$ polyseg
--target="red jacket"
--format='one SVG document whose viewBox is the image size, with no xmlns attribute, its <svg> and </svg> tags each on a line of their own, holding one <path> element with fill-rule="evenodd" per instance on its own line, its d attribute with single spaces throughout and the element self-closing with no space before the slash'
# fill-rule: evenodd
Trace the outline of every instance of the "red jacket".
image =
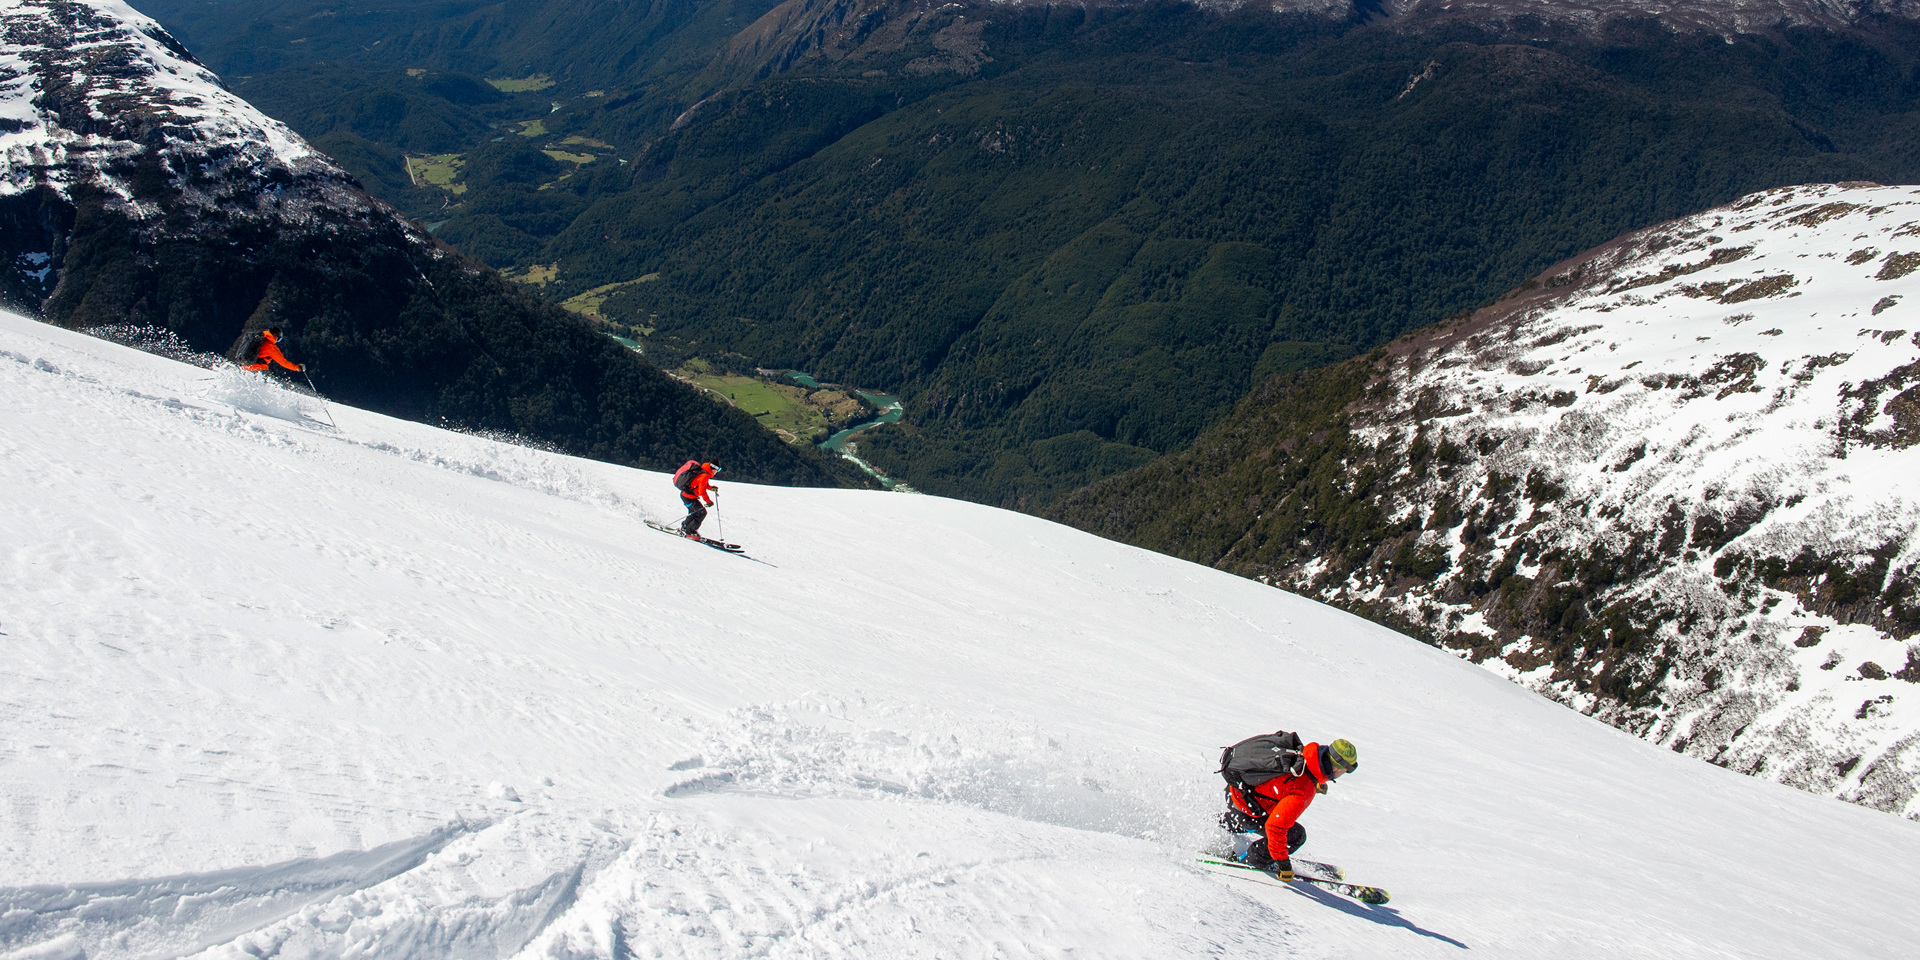
<svg viewBox="0 0 1920 960">
<path fill-rule="evenodd" d="M 686 499 L 696 499 L 704 501 L 708 505 L 712 505 L 713 501 L 708 495 L 713 474 L 699 469 L 689 481 L 682 497 Z"/>
<path fill-rule="evenodd" d="M 303 368 L 290 362 L 278 348 L 276 338 L 270 333 L 262 331 L 262 341 L 257 352 L 257 362 L 242 368 L 251 371 L 261 371 L 269 369 L 272 363 L 277 363 L 287 369 L 298 372 Z"/>
<path fill-rule="evenodd" d="M 1310 805 L 1321 786 L 1331 779 L 1322 770 L 1320 762 L 1321 746 L 1317 743 L 1307 743 L 1303 749 L 1306 768 L 1302 775 L 1277 777 L 1255 787 L 1246 795 L 1234 787 L 1227 787 L 1228 798 L 1235 808 L 1256 819 L 1264 819 L 1269 855 L 1277 860 L 1289 859 L 1287 832 Z"/>
</svg>

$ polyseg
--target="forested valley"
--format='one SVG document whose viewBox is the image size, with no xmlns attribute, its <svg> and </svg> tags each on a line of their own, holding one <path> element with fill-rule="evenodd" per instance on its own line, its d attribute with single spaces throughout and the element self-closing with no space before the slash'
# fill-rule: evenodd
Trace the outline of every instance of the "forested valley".
<svg viewBox="0 0 1920 960">
<path fill-rule="evenodd" d="M 726 370 L 790 369 L 903 397 L 906 419 L 863 438 L 863 456 L 922 490 L 1039 511 L 1071 489 L 1184 447 L 1264 379 L 1360 355 L 1406 331 L 1481 305 L 1557 260 L 1619 234 L 1779 184 L 1855 180 L 1910 183 L 1920 172 L 1920 36 L 1904 21 L 1872 21 L 1849 33 L 1791 28 L 1729 38 L 1619 20 L 1596 34 L 1536 23 L 1494 28 L 1204 10 L 1174 3 L 1110 7 L 878 4 L 873 27 L 836 46 L 786 42 L 768 25 L 740 41 L 770 3 L 662 3 L 644 8 L 585 0 L 433 5 L 371 3 L 347 12 L 306 1 L 159 0 L 147 7 L 243 94 L 341 160 L 372 192 L 537 292 L 634 339 L 663 367 L 694 359 Z"/>
</svg>

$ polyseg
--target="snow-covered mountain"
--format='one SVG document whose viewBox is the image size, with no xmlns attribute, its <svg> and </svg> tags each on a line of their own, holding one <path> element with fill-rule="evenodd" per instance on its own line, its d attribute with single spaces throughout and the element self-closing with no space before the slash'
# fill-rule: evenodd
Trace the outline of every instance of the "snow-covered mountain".
<svg viewBox="0 0 1920 960">
<path fill-rule="evenodd" d="M 390 227 L 398 219 L 360 192 L 346 173 L 312 150 L 301 138 L 235 96 L 157 24 L 120 0 L 0 0 L 0 212 L 8 229 L 0 243 L 7 260 L 0 293 L 36 307 L 56 290 L 79 209 L 93 207 L 124 218 L 147 240 L 229 232 L 235 220 L 270 223 L 281 228 L 325 229 Z M 403 227 L 412 243 L 427 245 L 425 234 Z"/>
<path fill-rule="evenodd" d="M 1406 338 L 1321 378 L 1342 383 L 1319 412 L 1284 384 L 1243 408 L 1232 425 L 1181 457 L 1231 463 L 1223 485 L 1249 498 L 1224 514 L 1193 502 L 1164 503 L 1156 523 L 1204 528 L 1194 539 L 1168 534 L 1168 550 L 1214 537 L 1217 564 L 1390 621 L 1653 742 L 1739 770 L 1915 818 L 1920 809 L 1920 487 L 1920 189 L 1855 183 L 1778 189 L 1627 236 L 1556 266 L 1499 304 Z M 1087 526 L 1128 496 L 1111 489 L 1075 508 Z M 1343 526 L 1358 533 L 1334 546 L 1318 528 Z M 1300 458 L 1317 458 L 1336 469 L 1318 474 Z M 1158 482 L 1146 476 L 1117 485 L 1142 490 Z M 1148 473 L 1179 477 L 1179 464 Z"/>
<path fill-rule="evenodd" d="M 156 23 L 119 0 L 91 0 L 85 4 L 60 0 L 0 0 L 0 61 L 7 79 L 0 83 L 0 116 L 7 120 L 0 141 L 8 162 L 0 190 L 11 196 L 47 182 L 66 195 L 75 182 L 90 183 L 130 201 L 132 191 L 117 163 L 150 148 L 179 163 L 245 163 L 255 177 L 268 178 L 267 168 L 289 170 L 323 166 L 303 140 L 236 97 Z"/>
<path fill-rule="evenodd" d="M 722 484 L 720 521 L 746 558 L 652 532 L 641 521 L 677 512 L 666 477 L 492 442 L 334 405 L 330 429 L 312 399 L 0 314 L 0 732 L 0 957 L 221 957 L 1338 957 L 1897 956 L 1909 948 L 1920 884 L 1920 825 L 1706 765 L 1636 740 L 1405 636 L 1264 585 L 1004 511 L 934 497 Z M 1353 739 L 1363 763 L 1307 812 L 1310 854 L 1394 892 L 1385 908 L 1198 868 L 1191 855 L 1217 842 L 1218 746 L 1276 726 Z"/>
</svg>

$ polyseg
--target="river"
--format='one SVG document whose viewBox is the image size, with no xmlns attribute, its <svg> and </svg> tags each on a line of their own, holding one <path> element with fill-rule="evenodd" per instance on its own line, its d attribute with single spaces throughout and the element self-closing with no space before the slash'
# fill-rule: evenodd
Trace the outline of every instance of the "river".
<svg viewBox="0 0 1920 960">
<path fill-rule="evenodd" d="M 899 422 L 903 414 L 903 405 L 899 399 L 888 395 L 855 390 L 859 395 L 881 411 L 877 417 L 838 431 L 821 443 L 820 447 L 849 459 L 891 491 L 909 493 L 919 492 L 907 484 L 886 476 L 857 455 L 857 444 L 851 441 L 856 434 L 880 425 Z M 818 389 L 822 386 L 816 379 L 801 371 L 787 371 L 786 376 L 796 383 L 809 389 Z"/>
</svg>

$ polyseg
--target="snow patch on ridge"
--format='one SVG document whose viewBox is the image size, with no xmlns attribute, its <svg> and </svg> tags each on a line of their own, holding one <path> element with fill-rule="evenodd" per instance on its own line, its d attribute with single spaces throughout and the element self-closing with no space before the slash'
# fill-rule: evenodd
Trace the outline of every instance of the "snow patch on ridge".
<svg viewBox="0 0 1920 960">
<path fill-rule="evenodd" d="M 1920 498 L 1912 479 L 1920 468 L 1920 188 L 1849 184 L 1782 188 L 1635 234 L 1547 272 L 1515 299 L 1450 329 L 1396 346 L 1386 379 L 1398 396 L 1364 418 L 1357 436 L 1398 464 L 1398 488 L 1381 509 L 1428 518 L 1453 509 L 1459 519 L 1417 535 L 1408 549 L 1438 551 L 1448 572 L 1426 587 L 1357 572 L 1350 598 L 1379 601 L 1410 624 L 1427 624 L 1449 647 L 1475 649 L 1491 668 L 1660 742 L 1741 770 L 1920 817 L 1918 660 Z M 1519 634 L 1518 611 L 1564 589 L 1584 590 L 1577 638 L 1552 645 Z M 1407 466 L 1416 451 L 1447 445 L 1459 463 L 1434 472 Z M 1608 676 L 1635 688 L 1604 695 L 1593 685 Z"/>
</svg>

